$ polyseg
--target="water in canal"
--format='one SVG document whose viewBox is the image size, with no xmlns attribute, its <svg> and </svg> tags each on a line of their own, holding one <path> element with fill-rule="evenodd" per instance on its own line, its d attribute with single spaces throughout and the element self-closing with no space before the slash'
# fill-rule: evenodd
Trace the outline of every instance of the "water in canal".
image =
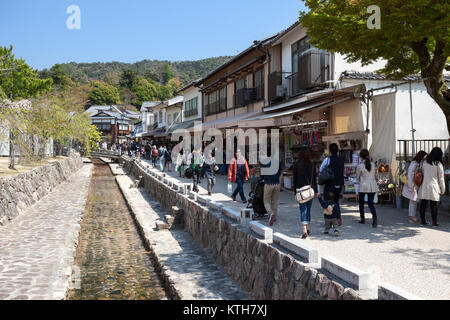
<svg viewBox="0 0 450 320">
<path fill-rule="evenodd" d="M 131 300 L 152 300 L 165 299 L 166 295 L 154 270 L 152 260 L 149 253 L 144 246 L 125 201 L 111 172 L 109 166 L 98 160 L 93 160 L 95 165 L 90 186 L 89 194 L 83 218 L 79 243 L 75 260 L 75 264 L 79 267 L 81 279 L 81 285 L 79 289 L 71 289 L 68 295 L 68 300 L 107 300 L 112 299 Z"/>
</svg>

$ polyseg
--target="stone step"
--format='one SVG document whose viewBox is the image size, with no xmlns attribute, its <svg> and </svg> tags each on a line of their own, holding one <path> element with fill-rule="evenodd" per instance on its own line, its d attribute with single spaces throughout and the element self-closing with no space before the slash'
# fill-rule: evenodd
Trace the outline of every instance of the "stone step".
<svg viewBox="0 0 450 320">
<path fill-rule="evenodd" d="M 184 210 L 183 209 L 178 207 L 179 206 L 172 206 L 172 212 L 173 216 L 175 216 L 180 215 L 184 213 Z"/>
<path fill-rule="evenodd" d="M 163 230 L 168 230 L 170 229 L 170 225 L 160 220 L 159 220 L 155 222 L 156 226 L 156 228 L 158 231 Z"/>
<path fill-rule="evenodd" d="M 170 215 L 164 215 L 165 222 L 166 222 L 169 226 L 170 227 L 174 224 L 175 218 L 174 216 Z"/>
</svg>

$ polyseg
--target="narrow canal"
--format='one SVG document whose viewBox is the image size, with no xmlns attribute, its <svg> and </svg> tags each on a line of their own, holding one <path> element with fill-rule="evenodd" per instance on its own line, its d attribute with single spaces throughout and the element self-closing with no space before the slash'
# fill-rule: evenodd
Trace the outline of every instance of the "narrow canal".
<svg viewBox="0 0 450 320">
<path fill-rule="evenodd" d="M 87 202 L 83 218 L 79 243 L 75 260 L 75 265 L 80 269 L 81 285 L 78 289 L 71 289 L 67 297 L 70 300 L 107 300 L 111 299 L 130 300 L 157 300 L 166 298 L 166 294 L 154 269 L 150 254 L 145 248 L 137 230 L 124 198 L 119 189 L 108 165 L 99 160 L 93 160 L 94 168 Z"/>
</svg>

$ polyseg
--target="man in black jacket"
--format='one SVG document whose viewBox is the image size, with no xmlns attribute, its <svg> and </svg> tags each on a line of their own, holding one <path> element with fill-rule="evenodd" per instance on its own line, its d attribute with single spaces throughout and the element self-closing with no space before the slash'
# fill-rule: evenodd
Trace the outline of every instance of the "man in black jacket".
<svg viewBox="0 0 450 320">
<path fill-rule="evenodd" d="M 325 159 L 322 164 L 320 168 L 321 173 L 326 165 L 330 166 L 334 174 L 334 179 L 329 181 L 325 184 L 324 193 L 331 192 L 334 194 L 334 201 L 336 204 L 337 209 L 340 216 L 341 212 L 339 204 L 339 200 L 342 190 L 344 186 L 344 161 L 338 157 L 338 153 L 339 149 L 338 144 L 332 143 L 329 148 L 330 153 L 330 157 Z"/>
</svg>

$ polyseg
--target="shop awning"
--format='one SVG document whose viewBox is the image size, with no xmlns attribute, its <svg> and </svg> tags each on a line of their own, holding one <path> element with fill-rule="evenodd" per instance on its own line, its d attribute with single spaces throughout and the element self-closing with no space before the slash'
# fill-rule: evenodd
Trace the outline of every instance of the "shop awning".
<svg viewBox="0 0 450 320">
<path fill-rule="evenodd" d="M 172 134 L 173 132 L 177 130 L 188 129 L 192 128 L 194 125 L 195 121 L 200 121 L 198 120 L 192 120 L 190 121 L 186 121 L 178 124 L 174 126 L 168 130 L 168 134 Z"/>
<path fill-rule="evenodd" d="M 303 112 L 315 108 L 322 107 L 326 107 L 343 102 L 348 100 L 353 99 L 353 95 L 341 98 L 331 101 L 327 100 L 323 100 L 318 102 L 306 104 L 290 109 L 272 113 L 265 113 L 262 115 L 254 117 L 239 121 L 239 128 L 255 128 L 288 125 L 292 123 L 292 115 L 296 113 Z"/>
<path fill-rule="evenodd" d="M 216 120 L 208 122 L 202 124 L 202 130 L 205 131 L 211 128 L 214 128 L 219 129 L 237 127 L 239 121 L 246 119 L 250 117 L 253 117 L 264 114 L 258 110 L 257 112 L 247 113 L 242 114 L 234 117 L 230 117 Z M 194 132 L 195 127 L 189 129 L 190 132 Z"/>
</svg>

